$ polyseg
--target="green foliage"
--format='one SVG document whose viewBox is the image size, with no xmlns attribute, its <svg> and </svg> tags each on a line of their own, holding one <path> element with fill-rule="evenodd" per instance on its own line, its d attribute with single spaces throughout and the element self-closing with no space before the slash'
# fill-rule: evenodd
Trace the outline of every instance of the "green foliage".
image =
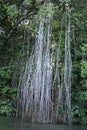
<svg viewBox="0 0 87 130">
<path fill-rule="evenodd" d="M 36 0 L 24 0 L 23 4 L 25 5 L 29 5 L 28 6 L 33 2 Z"/>
<path fill-rule="evenodd" d="M 8 100 L 4 100 L 6 101 L 0 101 L 0 107 L 1 105 L 0 110 L 0 114 L 5 115 L 11 115 L 13 111 L 11 102 Z"/>
<path fill-rule="evenodd" d="M 72 112 L 73 122 L 76 123 L 83 124 L 87 125 L 87 37 L 86 39 L 87 35 L 87 26 L 86 24 L 87 18 L 85 14 L 87 3 L 85 0 L 81 0 L 78 6 L 76 8 L 75 4 L 78 2 L 73 0 L 72 3 L 73 1 L 74 7 L 73 5 L 72 15 L 71 17 L 72 23 L 74 26 L 75 40 L 76 44 L 75 49 L 76 49 L 75 60 L 74 59 L 74 54 L 72 51 L 73 63 L 73 76 L 72 93 Z M 73 44 L 72 45 L 73 47 Z"/>
<path fill-rule="evenodd" d="M 2 99 L 0 99 L 0 114 L 5 115 L 7 115 L 14 116 L 15 112 L 16 108 L 15 110 L 15 105 L 16 93 L 16 89 L 14 88 L 12 88 L 8 86 L 2 88 L 0 87 L 1 92 L 0 93 L 0 97 L 1 95 Z"/>
<path fill-rule="evenodd" d="M 80 100 L 85 101 L 87 101 L 87 91 L 82 91 L 84 92 L 80 92 L 80 97 L 79 95 L 80 99 Z M 86 105 L 86 104 L 85 103 L 85 105 Z"/>
<path fill-rule="evenodd" d="M 0 101 L 0 114 L 7 115 L 13 115 L 13 114 L 15 111 L 14 105 L 16 97 L 16 88 L 14 88 L 10 87 L 10 83 L 12 72 L 11 66 L 6 66 L 8 67 L 4 66 L 6 67 L 0 67 L 0 98 L 1 96 Z"/>
<path fill-rule="evenodd" d="M 52 17 L 54 12 L 54 5 L 51 3 L 47 4 L 45 4 L 41 6 L 39 13 L 38 12 L 39 17 L 48 17 L 48 16 Z"/>
<path fill-rule="evenodd" d="M 82 61 L 81 64 L 81 74 L 82 78 L 87 78 L 87 61 Z"/>
<path fill-rule="evenodd" d="M 0 70 L 0 75 L 1 79 L 7 79 L 5 80 L 9 79 L 12 72 L 11 67 L 9 66 L 3 66 L 5 67 L 1 67 Z"/>
<path fill-rule="evenodd" d="M 87 50 L 87 43 L 85 44 L 83 43 L 81 47 L 82 55 L 83 60 L 85 58 L 87 58 L 87 52 L 86 54 Z M 87 40 L 86 38 L 85 40 Z"/>
<path fill-rule="evenodd" d="M 72 109 L 72 117 L 73 121 L 71 121 L 75 124 L 80 124 L 87 125 L 87 115 L 86 117 L 87 110 L 83 107 L 82 107 L 75 105 Z"/>
<path fill-rule="evenodd" d="M 11 19 L 15 19 L 18 15 L 18 12 L 17 7 L 14 3 L 14 5 L 11 5 L 7 6 L 7 12 L 9 16 Z"/>
</svg>

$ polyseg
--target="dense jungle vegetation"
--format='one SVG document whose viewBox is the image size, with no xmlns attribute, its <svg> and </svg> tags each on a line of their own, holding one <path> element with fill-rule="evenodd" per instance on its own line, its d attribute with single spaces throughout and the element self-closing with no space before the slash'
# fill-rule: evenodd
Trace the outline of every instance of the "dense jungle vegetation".
<svg viewBox="0 0 87 130">
<path fill-rule="evenodd" d="M 43 8 L 44 0 L 0 0 L 0 115 L 11 116 L 15 116 L 16 112 L 17 90 L 18 81 L 19 77 L 19 72 L 21 67 L 21 63 L 20 56 L 25 57 L 22 52 L 23 47 L 24 45 L 26 50 L 27 41 L 23 42 L 24 40 L 24 33 L 29 33 L 29 40 L 30 48 L 32 48 L 35 38 L 36 28 L 36 24 L 38 24 L 38 19 L 36 22 L 36 15 L 39 13 L 44 13 L 39 11 L 41 10 L 39 9 Z M 74 123 L 83 124 L 87 125 L 87 0 L 69 0 L 69 7 L 71 10 L 71 26 L 72 24 L 71 31 L 72 38 L 71 41 L 71 48 L 73 65 L 72 80 L 72 96 L 71 94 L 72 102 L 72 122 Z M 51 23 L 52 27 L 52 33 L 56 42 L 60 41 L 59 40 L 59 36 L 61 24 L 61 18 L 63 14 L 67 7 L 66 8 L 65 2 L 62 1 L 64 0 L 51 0 L 52 4 L 53 2 L 53 7 L 52 7 L 54 11 Z M 23 23 L 27 21 L 25 20 L 29 20 L 28 27 L 27 25 Z"/>
</svg>

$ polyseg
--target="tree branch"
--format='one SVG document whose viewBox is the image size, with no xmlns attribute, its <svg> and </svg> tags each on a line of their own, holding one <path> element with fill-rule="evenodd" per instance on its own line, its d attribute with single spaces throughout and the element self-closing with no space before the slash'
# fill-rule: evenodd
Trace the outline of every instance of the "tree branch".
<svg viewBox="0 0 87 130">
<path fill-rule="evenodd" d="M 46 0 L 41 0 L 40 2 L 33 6 L 32 7 L 29 11 L 18 20 L 17 21 L 14 26 L 10 31 L 7 36 L 7 39 L 5 40 L 9 40 L 9 39 L 12 35 L 13 33 L 21 22 L 26 19 L 26 18 L 31 16 L 37 13 L 35 9 L 39 9 L 39 6 L 43 4 L 45 1 Z"/>
</svg>

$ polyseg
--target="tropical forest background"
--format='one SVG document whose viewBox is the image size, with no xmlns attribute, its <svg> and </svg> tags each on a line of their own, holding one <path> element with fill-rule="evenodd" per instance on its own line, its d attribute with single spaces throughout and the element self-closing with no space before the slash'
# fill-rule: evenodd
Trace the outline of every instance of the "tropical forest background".
<svg viewBox="0 0 87 130">
<path fill-rule="evenodd" d="M 42 9 L 44 4 L 44 0 L 0 0 L 0 115 L 8 116 L 12 116 L 14 117 L 16 115 L 17 89 L 19 78 L 19 73 L 22 65 L 21 63 L 21 59 L 26 59 L 23 57 L 26 57 L 26 53 L 22 53 L 24 48 L 25 52 L 26 52 L 27 48 L 28 43 L 29 44 L 30 52 L 32 47 L 35 40 L 36 28 L 37 23 L 38 25 L 37 15 L 43 15 Z M 72 93 L 71 97 L 72 115 L 72 122 L 75 124 L 87 124 L 87 0 L 69 0 L 69 7 L 71 10 L 71 33 L 72 37 L 71 42 L 71 51 L 73 68 L 72 75 Z M 67 7 L 63 1 L 64 0 L 51 0 L 52 5 L 50 11 L 51 14 L 51 10 L 54 10 L 52 16 L 51 24 L 52 28 L 52 34 L 54 38 L 56 43 L 58 43 L 59 39 L 59 35 L 61 28 L 61 19 Z M 61 49 L 62 53 L 63 53 L 63 48 Z M 29 34 L 29 37 L 25 36 Z M 26 40 L 26 37 L 30 39 Z M 28 25 L 27 23 L 28 20 Z"/>
</svg>

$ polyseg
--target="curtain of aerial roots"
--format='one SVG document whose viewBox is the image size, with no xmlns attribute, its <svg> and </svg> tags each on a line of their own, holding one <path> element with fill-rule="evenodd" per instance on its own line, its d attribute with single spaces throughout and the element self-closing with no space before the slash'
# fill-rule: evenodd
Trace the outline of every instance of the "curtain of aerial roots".
<svg viewBox="0 0 87 130">
<path fill-rule="evenodd" d="M 71 58 L 70 47 L 70 13 L 71 13 L 69 9 L 66 11 L 66 23 L 65 38 L 65 52 L 64 67 L 64 85 L 66 93 L 65 98 L 66 102 L 65 105 L 65 109 L 66 115 L 65 120 L 67 120 L 67 121 L 70 125 L 71 120 L 71 116 L 70 118 L 71 112 L 71 78 L 72 64 Z"/>
<path fill-rule="evenodd" d="M 57 92 L 53 92 L 54 97 L 56 95 L 57 98 L 53 97 L 55 98 L 54 100 L 55 104 L 54 107 L 54 111 L 56 111 L 56 121 L 58 122 L 62 122 L 70 124 L 71 122 L 71 77 L 72 67 L 72 63 L 70 49 L 70 11 L 68 8 L 66 11 L 65 19 L 64 16 L 61 23 L 61 28 L 60 39 L 59 44 L 63 43 L 61 42 L 62 36 L 62 31 L 64 30 L 62 30 L 64 25 L 62 25 L 65 23 L 65 50 L 64 60 L 62 64 L 61 54 L 60 56 L 61 52 L 60 47 L 61 46 L 60 44 L 57 50 L 57 56 L 56 60 L 55 73 L 53 83 L 54 90 Z M 65 20 L 65 21 L 63 24 L 64 18 Z"/>
<path fill-rule="evenodd" d="M 27 62 L 26 65 L 25 71 L 23 75 L 21 75 L 19 85 L 19 95 L 18 100 L 19 98 L 18 105 L 19 106 L 18 109 L 19 113 L 22 112 L 22 119 L 24 119 L 28 117 L 29 121 L 36 122 L 40 122 L 47 123 L 51 122 L 51 113 L 52 109 L 51 98 L 51 94 L 52 76 L 52 61 L 50 51 L 50 19 L 49 17 L 44 20 L 42 18 L 40 21 L 39 30 L 37 34 L 36 39 L 35 46 L 30 57 Z"/>
<path fill-rule="evenodd" d="M 65 22 L 65 50 L 64 59 L 65 60 L 61 59 L 60 53 L 61 55 L 61 48 L 59 44 L 57 45 L 59 46 L 57 50 L 57 57 L 55 57 L 56 54 L 52 53 L 51 38 L 50 21 L 50 17 L 48 17 L 44 19 L 43 18 L 40 20 L 38 32 L 36 38 L 34 47 L 32 50 L 31 55 L 27 60 L 25 68 L 23 68 L 23 72 L 21 73 L 20 78 L 18 89 L 18 114 L 22 116 L 22 120 L 28 119 L 28 121 L 33 122 L 40 122 L 45 123 L 58 122 L 69 123 L 70 125 L 71 117 L 70 118 L 71 110 L 71 74 L 72 66 L 70 48 L 70 12 L 67 8 L 65 18 L 63 18 L 61 26 L 60 43 L 61 45 L 62 43 L 62 35 L 64 24 Z"/>
</svg>

